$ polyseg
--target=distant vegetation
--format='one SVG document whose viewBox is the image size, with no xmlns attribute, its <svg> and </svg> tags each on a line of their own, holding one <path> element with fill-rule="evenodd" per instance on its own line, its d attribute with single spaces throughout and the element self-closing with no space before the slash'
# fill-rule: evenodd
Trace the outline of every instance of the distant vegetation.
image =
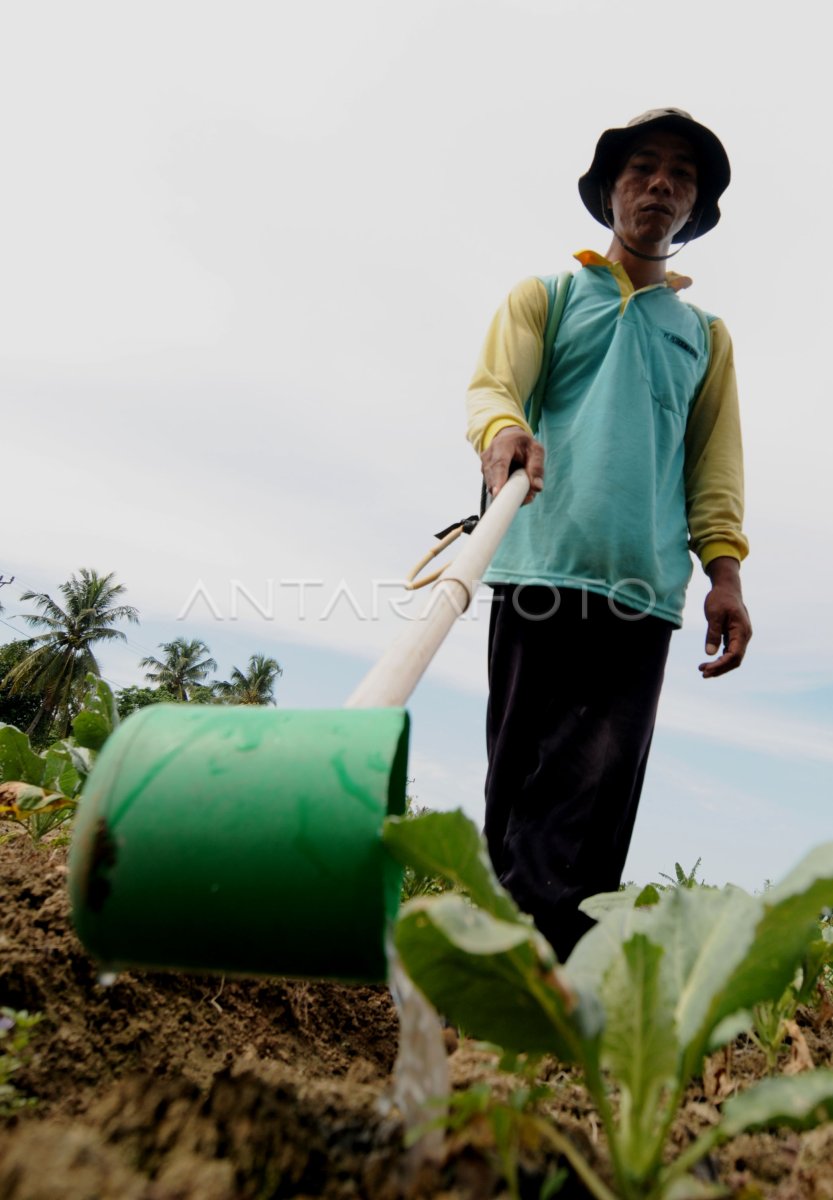
<svg viewBox="0 0 833 1200">
<path fill-rule="evenodd" d="M 17 727 L 29 736 L 32 746 L 39 749 L 67 736 L 88 692 L 88 676 L 102 676 L 95 649 L 102 643 L 128 640 L 121 625 L 139 624 L 139 611 L 122 601 L 126 589 L 111 573 L 103 575 L 84 567 L 57 587 L 57 596 L 26 590 L 20 595 L 23 602 L 32 602 L 32 608 L 19 614 L 33 632 L 31 637 L 18 639 L 0 647 L 0 722 Z M 142 707 L 161 702 L 237 705 L 274 705 L 275 686 L 283 670 L 277 660 L 262 653 L 252 653 L 245 667 L 233 666 L 229 680 L 213 678 L 218 665 L 205 641 L 180 637 L 158 645 L 159 655 L 148 655 L 140 660 L 148 686 L 131 685 L 115 692 L 115 705 L 121 719 Z"/>
</svg>

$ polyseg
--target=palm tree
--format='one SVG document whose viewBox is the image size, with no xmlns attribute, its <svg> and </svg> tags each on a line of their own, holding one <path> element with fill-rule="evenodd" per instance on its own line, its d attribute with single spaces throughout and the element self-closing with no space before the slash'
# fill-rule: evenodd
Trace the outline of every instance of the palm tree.
<svg viewBox="0 0 833 1200">
<path fill-rule="evenodd" d="M 183 638 L 176 638 L 172 642 L 159 644 L 166 657 L 162 660 L 151 656 L 141 659 L 139 666 L 151 668 L 144 677 L 173 694 L 178 700 L 188 702 L 188 690 L 203 683 L 210 671 L 217 669 L 217 663 L 210 655 L 210 650 L 202 640 L 196 639 L 189 641 Z"/>
<path fill-rule="evenodd" d="M 277 678 L 282 674 L 282 668 L 276 660 L 261 654 L 251 654 L 248 668 L 245 672 L 236 667 L 232 667 L 231 680 L 218 683 L 216 687 L 217 692 L 226 702 L 239 705 L 267 705 L 275 703 L 274 689 Z"/>
<path fill-rule="evenodd" d="M 113 572 L 101 577 L 96 571 L 82 568 L 78 578 L 74 575 L 58 587 L 64 598 L 63 608 L 47 594 L 28 590 L 22 593 L 21 600 L 34 600 L 41 613 L 21 614 L 28 625 L 46 629 L 31 639 L 32 651 L 8 672 L 5 683 L 13 694 L 29 691 L 41 691 L 42 699 L 38 711 L 27 730 L 30 735 L 44 722 L 53 723 L 56 736 L 65 736 L 69 729 L 74 709 L 83 691 L 85 676 L 90 672 L 100 676 L 100 669 L 92 648 L 99 641 L 126 640 L 126 634 L 112 627 L 119 621 L 138 622 L 138 611 L 132 606 L 114 603 L 126 590 L 124 585 L 115 583 Z"/>
</svg>

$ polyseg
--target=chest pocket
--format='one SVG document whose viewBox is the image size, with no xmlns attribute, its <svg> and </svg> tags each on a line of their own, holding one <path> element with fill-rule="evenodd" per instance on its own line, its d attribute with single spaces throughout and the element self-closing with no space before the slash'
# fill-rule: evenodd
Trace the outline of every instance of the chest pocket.
<svg viewBox="0 0 833 1200">
<path fill-rule="evenodd" d="M 702 348 L 706 336 L 702 330 L 680 332 L 669 327 L 653 326 L 647 339 L 645 368 L 650 389 L 654 400 L 663 408 L 687 420 L 690 405 L 702 382 L 708 363 L 707 353 Z"/>
</svg>

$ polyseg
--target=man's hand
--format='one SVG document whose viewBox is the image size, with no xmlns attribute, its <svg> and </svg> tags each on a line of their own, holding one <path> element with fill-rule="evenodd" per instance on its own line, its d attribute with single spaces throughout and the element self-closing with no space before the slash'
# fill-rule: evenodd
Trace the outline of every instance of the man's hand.
<svg viewBox="0 0 833 1200">
<path fill-rule="evenodd" d="M 494 497 L 506 482 L 511 464 L 518 463 L 524 468 L 530 480 L 530 489 L 523 503 L 528 505 L 543 488 L 543 474 L 545 453 L 543 447 L 520 426 L 510 426 L 501 429 L 481 456 L 482 471 L 489 494 Z"/>
<path fill-rule="evenodd" d="M 740 666 L 752 633 L 751 623 L 742 596 L 738 561 L 730 557 L 718 557 L 705 568 L 713 584 L 706 598 L 704 607 L 707 620 L 706 651 L 708 655 L 716 655 L 722 644 L 724 652 L 715 661 L 702 663 L 699 667 L 704 679 L 719 676 Z"/>
</svg>

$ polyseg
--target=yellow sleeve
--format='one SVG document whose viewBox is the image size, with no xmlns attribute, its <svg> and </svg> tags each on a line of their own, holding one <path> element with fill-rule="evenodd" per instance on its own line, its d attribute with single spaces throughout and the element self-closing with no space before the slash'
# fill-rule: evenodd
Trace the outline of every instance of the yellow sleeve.
<svg viewBox="0 0 833 1200">
<path fill-rule="evenodd" d="M 704 568 L 715 558 L 725 556 L 743 560 L 748 552 L 748 542 L 742 531 L 743 511 L 743 462 L 738 400 L 731 339 L 722 321 L 716 320 L 710 324 L 711 346 L 710 363 L 702 386 L 690 413 L 685 440 L 685 481 L 690 547 L 698 556 Z"/>
<path fill-rule="evenodd" d="M 546 286 L 536 277 L 524 281 L 513 289 L 492 321 L 467 394 L 467 437 L 478 453 L 482 453 L 500 429 L 510 425 L 519 426 L 531 432 L 524 415 L 524 407 L 538 379 L 543 355 L 543 343 L 548 313 L 548 296 Z"/>
</svg>

